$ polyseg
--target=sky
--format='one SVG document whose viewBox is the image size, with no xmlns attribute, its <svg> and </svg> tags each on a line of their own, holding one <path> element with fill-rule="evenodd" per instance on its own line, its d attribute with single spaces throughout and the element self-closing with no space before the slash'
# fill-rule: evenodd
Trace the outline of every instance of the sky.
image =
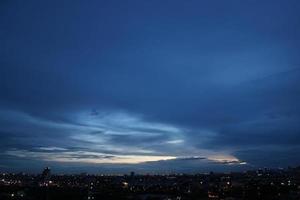
<svg viewBox="0 0 300 200">
<path fill-rule="evenodd" d="M 191 0 L 127 0 L 87 1 L 67 0 L 63 1 L 1 0 L 0 5 L 0 171 L 18 171 L 39 172 L 44 166 L 51 166 L 55 172 L 126 173 L 131 170 L 142 173 L 236 171 L 267 167 L 274 168 L 300 165 L 300 2 L 296 0 L 213 0 L 209 1 Z"/>
</svg>

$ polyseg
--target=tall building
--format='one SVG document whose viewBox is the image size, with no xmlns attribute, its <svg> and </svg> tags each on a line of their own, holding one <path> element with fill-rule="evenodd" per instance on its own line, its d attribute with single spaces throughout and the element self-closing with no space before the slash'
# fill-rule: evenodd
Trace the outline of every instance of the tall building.
<svg viewBox="0 0 300 200">
<path fill-rule="evenodd" d="M 131 173 L 130 171 L 130 175 L 132 178 L 135 174 L 136 173 L 132 171 Z"/>
<path fill-rule="evenodd" d="M 48 182 L 50 180 L 51 174 L 51 169 L 48 167 L 46 167 L 43 171 L 41 177 L 43 182 Z"/>
</svg>

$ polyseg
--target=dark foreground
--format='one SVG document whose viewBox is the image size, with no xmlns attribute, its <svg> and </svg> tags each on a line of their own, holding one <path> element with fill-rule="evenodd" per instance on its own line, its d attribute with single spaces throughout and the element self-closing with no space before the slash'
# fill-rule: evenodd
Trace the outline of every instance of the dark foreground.
<svg viewBox="0 0 300 200">
<path fill-rule="evenodd" d="M 31 200 L 58 200 L 62 199 L 71 200 L 94 200 L 98 199 L 105 200 L 118 200 L 122 199 L 143 200 L 184 200 L 195 199 L 199 200 L 204 199 L 247 199 L 251 200 L 260 199 L 268 199 L 273 200 L 280 199 L 284 200 L 289 199 L 300 199 L 300 168 L 291 168 L 284 170 L 270 170 L 266 169 L 241 173 L 219 174 L 212 173 L 208 174 L 186 175 L 182 174 L 166 175 L 135 175 L 133 174 L 120 176 L 92 175 L 83 174 L 79 175 L 51 175 L 50 169 L 46 168 L 41 175 L 16 174 L 2 173 L 0 176 L 0 200 L 16 199 Z"/>
</svg>

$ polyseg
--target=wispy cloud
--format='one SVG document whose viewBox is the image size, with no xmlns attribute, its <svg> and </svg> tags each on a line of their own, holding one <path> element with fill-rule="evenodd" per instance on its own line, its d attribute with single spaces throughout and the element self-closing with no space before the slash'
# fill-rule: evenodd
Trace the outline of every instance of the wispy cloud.
<svg viewBox="0 0 300 200">
<path fill-rule="evenodd" d="M 13 150 L 9 150 L 3 153 L 6 155 L 22 158 L 33 159 L 47 161 L 52 161 L 64 163 L 72 162 L 77 163 L 105 164 L 136 164 L 145 162 L 175 159 L 177 157 L 171 156 L 166 156 L 144 155 L 117 155 L 107 154 L 95 152 L 80 151 L 76 151 L 70 152 L 72 151 L 56 152 L 42 152 L 38 151 L 20 150 L 17 149 Z"/>
<path fill-rule="evenodd" d="M 48 147 L 39 147 L 35 148 L 38 150 L 51 151 L 64 151 L 68 150 L 65 148 L 50 146 Z"/>
</svg>

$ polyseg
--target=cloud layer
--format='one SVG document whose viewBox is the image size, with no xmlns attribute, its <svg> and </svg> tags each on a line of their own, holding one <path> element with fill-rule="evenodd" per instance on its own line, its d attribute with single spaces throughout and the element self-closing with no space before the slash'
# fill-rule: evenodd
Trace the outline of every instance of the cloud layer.
<svg viewBox="0 0 300 200">
<path fill-rule="evenodd" d="M 299 165 L 300 125 L 300 94 L 299 37 L 300 33 L 299 14 L 300 2 L 292 0 L 288 2 L 279 1 L 241 2 L 233 0 L 219 3 L 192 1 L 169 1 L 92 2 L 88 5 L 78 1 L 69 2 L 54 1 L 48 4 L 33 1 L 0 3 L 0 22 L 3 27 L 0 31 L 0 124 L 0 169 L 38 169 L 43 165 L 56 165 L 64 172 L 68 166 L 89 171 L 95 165 L 105 171 L 139 170 L 144 171 L 192 171 L 245 169 L 255 167 L 282 167 L 290 165 Z"/>
</svg>

